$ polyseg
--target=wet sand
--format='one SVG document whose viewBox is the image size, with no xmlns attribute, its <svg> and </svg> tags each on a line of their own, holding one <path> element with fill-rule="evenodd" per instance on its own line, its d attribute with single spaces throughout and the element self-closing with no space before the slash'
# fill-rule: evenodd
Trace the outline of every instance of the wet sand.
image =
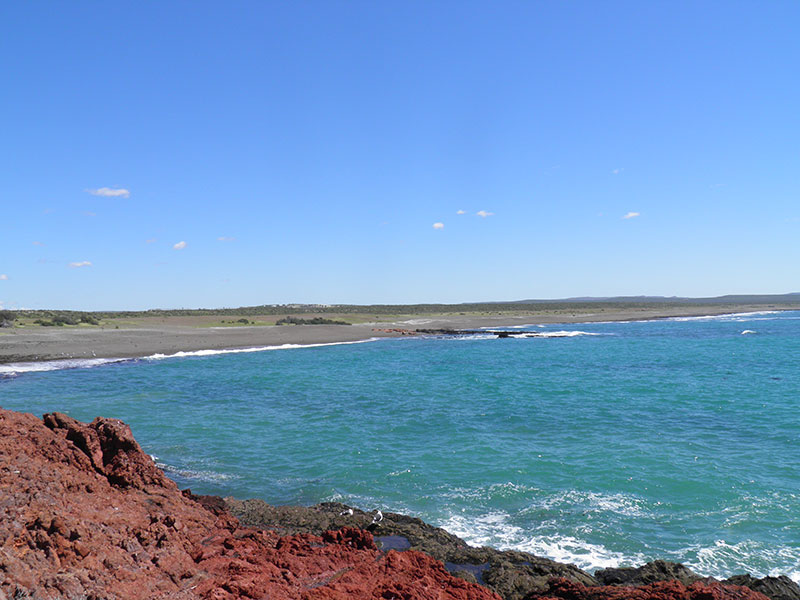
<svg viewBox="0 0 800 600">
<path fill-rule="evenodd" d="M 162 354 L 168 355 L 183 351 L 214 350 L 298 344 L 302 345 L 359 341 L 377 337 L 392 337 L 400 335 L 377 330 L 395 328 L 412 330 L 416 328 L 436 329 L 440 328 L 467 329 L 534 324 L 643 320 L 681 316 L 699 316 L 771 310 L 798 310 L 799 305 L 752 305 L 686 306 L 639 308 L 592 307 L 591 311 L 565 309 L 502 314 L 410 315 L 380 322 L 360 323 L 348 326 L 331 325 L 257 326 L 218 327 L 203 326 L 202 320 L 177 318 L 140 318 L 131 326 L 109 327 L 80 326 L 75 328 L 45 327 L 10 328 L 0 330 L 0 363 L 10 363 L 79 358 L 131 358 Z M 218 318 L 211 316 L 209 322 Z"/>
</svg>

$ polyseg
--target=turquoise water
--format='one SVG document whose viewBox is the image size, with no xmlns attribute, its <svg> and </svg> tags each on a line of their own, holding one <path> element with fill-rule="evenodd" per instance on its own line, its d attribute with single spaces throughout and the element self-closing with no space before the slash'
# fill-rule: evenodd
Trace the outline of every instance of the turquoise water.
<svg viewBox="0 0 800 600">
<path fill-rule="evenodd" d="M 458 534 L 471 543 L 521 549 L 588 568 L 636 564 L 658 558 L 681 561 L 708 575 L 785 573 L 800 580 L 800 311 L 677 320 L 528 327 L 524 330 L 560 336 L 501 340 L 480 336 L 463 339 L 397 339 L 309 348 L 120 362 L 96 367 L 22 373 L 0 379 L 0 406 L 38 414 L 58 410 L 85 421 L 100 415 L 126 420 L 140 442 L 180 485 L 201 493 L 263 498 L 272 503 L 310 504 L 328 500 L 412 514 Z"/>
</svg>

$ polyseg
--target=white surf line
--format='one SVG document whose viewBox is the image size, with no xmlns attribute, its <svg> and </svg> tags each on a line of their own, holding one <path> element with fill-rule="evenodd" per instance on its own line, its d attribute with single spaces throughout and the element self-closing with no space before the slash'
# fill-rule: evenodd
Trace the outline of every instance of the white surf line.
<svg viewBox="0 0 800 600">
<path fill-rule="evenodd" d="M 262 352 L 268 351 L 322 347 L 368 343 L 380 340 L 385 338 L 372 337 L 367 339 L 361 340 L 336 342 L 301 344 L 294 344 L 290 343 L 279 345 L 251 347 L 246 348 L 214 349 L 199 350 L 193 351 L 181 351 L 171 354 L 156 353 L 148 356 L 142 357 L 141 360 L 160 360 L 170 358 L 197 357 L 230 354 Z"/>
<path fill-rule="evenodd" d="M 782 312 L 790 312 L 788 311 L 770 310 L 772 311 L 761 311 L 725 313 L 715 315 L 681 316 L 668 317 L 665 319 L 679 322 L 690 321 L 710 320 L 722 318 L 741 317 L 747 317 L 779 314 Z M 652 319 L 656 321 L 660 319 Z"/>
<path fill-rule="evenodd" d="M 132 358 L 92 358 L 90 359 L 63 359 L 47 361 L 26 362 L 14 363 L 0 364 L 0 376 L 6 375 L 11 376 L 31 372 L 44 372 L 71 369 L 88 368 L 92 368 L 114 363 L 136 360 Z"/>
<path fill-rule="evenodd" d="M 215 350 L 211 349 L 194 351 L 179 351 L 173 354 L 164 354 L 158 353 L 142 357 L 112 358 L 71 359 L 0 364 L 0 377 L 6 376 L 11 377 L 25 373 L 54 371 L 71 369 L 92 368 L 117 363 L 141 360 L 160 360 L 170 358 L 195 357 L 228 354 L 260 352 L 265 351 L 294 349 L 356 344 L 366 343 L 386 339 L 374 337 L 363 340 L 306 344 L 288 344 L 258 347 L 225 349 Z"/>
</svg>

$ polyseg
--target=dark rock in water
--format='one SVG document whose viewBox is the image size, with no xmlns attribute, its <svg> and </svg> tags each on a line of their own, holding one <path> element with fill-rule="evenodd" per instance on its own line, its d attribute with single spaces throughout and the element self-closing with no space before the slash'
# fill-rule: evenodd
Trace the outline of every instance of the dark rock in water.
<svg viewBox="0 0 800 600">
<path fill-rule="evenodd" d="M 722 584 L 718 582 L 697 581 L 688 585 L 676 580 L 660 581 L 638 587 L 618 586 L 601 586 L 589 587 L 564 579 L 551 579 L 544 591 L 536 591 L 526 596 L 525 600 L 695 600 L 766 600 L 765 596 L 746 587 Z"/>
<path fill-rule="evenodd" d="M 765 577 L 761 579 L 754 578 L 748 574 L 743 575 L 737 575 L 725 580 L 723 583 L 744 586 L 761 593 L 773 600 L 800 600 L 800 586 L 788 577 L 783 575 L 778 577 Z"/>
<path fill-rule="evenodd" d="M 407 539 L 409 549 L 423 552 L 444 563 L 448 571 L 468 581 L 479 581 L 507 600 L 520 600 L 533 590 L 545 590 L 550 578 L 559 577 L 590 586 L 598 583 L 592 576 L 572 565 L 564 564 L 522 552 L 471 547 L 463 540 L 443 529 L 432 526 L 419 519 L 395 513 L 369 513 L 338 503 L 325 503 L 306 508 L 293 506 L 272 506 L 260 500 L 239 501 L 232 498 L 225 498 L 227 507 L 243 524 L 275 530 L 282 535 L 304 533 L 318 534 L 324 530 L 345 527 L 357 527 L 369 530 L 379 539 Z"/>
<path fill-rule="evenodd" d="M 640 567 L 611 568 L 597 571 L 593 576 L 602 584 L 608 586 L 640 586 L 663 581 L 678 581 L 688 586 L 696 582 L 711 583 L 717 581 L 713 578 L 700 576 L 681 564 L 659 560 L 648 563 Z M 758 579 L 746 574 L 737 575 L 720 582 L 726 585 L 743 586 L 760 593 L 772 600 L 800 600 L 800 586 L 789 578 L 785 576 Z"/>
<path fill-rule="evenodd" d="M 640 586 L 662 581 L 676 580 L 686 585 L 702 580 L 708 580 L 679 563 L 657 560 L 636 568 L 632 567 L 610 568 L 597 571 L 594 576 L 601 584 L 608 586 L 616 585 L 621 586 Z"/>
</svg>

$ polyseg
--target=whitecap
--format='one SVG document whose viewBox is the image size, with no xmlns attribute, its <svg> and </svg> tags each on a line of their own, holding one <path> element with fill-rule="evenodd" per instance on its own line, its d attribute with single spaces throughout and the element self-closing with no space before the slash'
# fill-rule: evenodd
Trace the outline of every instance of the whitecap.
<svg viewBox="0 0 800 600">
<path fill-rule="evenodd" d="M 614 335 L 607 333 L 602 333 L 579 331 L 550 331 L 548 332 L 533 332 L 521 333 L 519 337 L 532 338 L 556 338 L 569 337 L 592 336 L 603 336 Z"/>
<path fill-rule="evenodd" d="M 741 335 L 756 334 L 757 332 L 753 330 L 746 329 L 741 332 Z"/>
<path fill-rule="evenodd" d="M 441 525 L 444 529 L 465 540 L 469 545 L 477 547 L 488 545 L 501 550 L 517 550 L 544 557 L 561 562 L 574 564 L 580 568 L 592 571 L 598 569 L 645 563 L 646 557 L 639 555 L 628 555 L 610 550 L 599 544 L 595 544 L 567 535 L 531 535 L 519 527 L 508 522 L 509 516 L 504 513 L 490 513 L 476 518 L 459 515 L 453 515 Z"/>
<path fill-rule="evenodd" d="M 740 322 L 746 320 L 750 317 L 755 317 L 767 315 L 774 315 L 779 314 L 784 311 L 754 311 L 750 312 L 728 313 L 716 315 L 693 316 L 677 317 L 671 317 L 667 319 L 658 319 L 663 320 L 679 322 L 716 320 L 723 321 L 733 321 Z"/>
<path fill-rule="evenodd" d="M 643 500 L 635 496 L 622 493 L 609 494 L 575 490 L 568 490 L 537 500 L 523 511 L 528 512 L 536 510 L 561 511 L 569 507 L 579 506 L 583 510 L 593 512 L 613 513 L 630 517 L 643 517 L 648 515 L 648 511 Z"/>
<path fill-rule="evenodd" d="M 785 574 L 796 581 L 800 581 L 800 571 L 796 568 L 800 561 L 800 548 L 783 546 L 750 540 L 745 540 L 735 543 L 731 543 L 724 540 L 717 540 L 710 546 L 693 546 L 680 550 L 678 559 L 699 573 L 725 579 L 734 573 L 747 572 L 756 577 Z M 768 569 L 762 567 L 770 565 Z"/>
</svg>

